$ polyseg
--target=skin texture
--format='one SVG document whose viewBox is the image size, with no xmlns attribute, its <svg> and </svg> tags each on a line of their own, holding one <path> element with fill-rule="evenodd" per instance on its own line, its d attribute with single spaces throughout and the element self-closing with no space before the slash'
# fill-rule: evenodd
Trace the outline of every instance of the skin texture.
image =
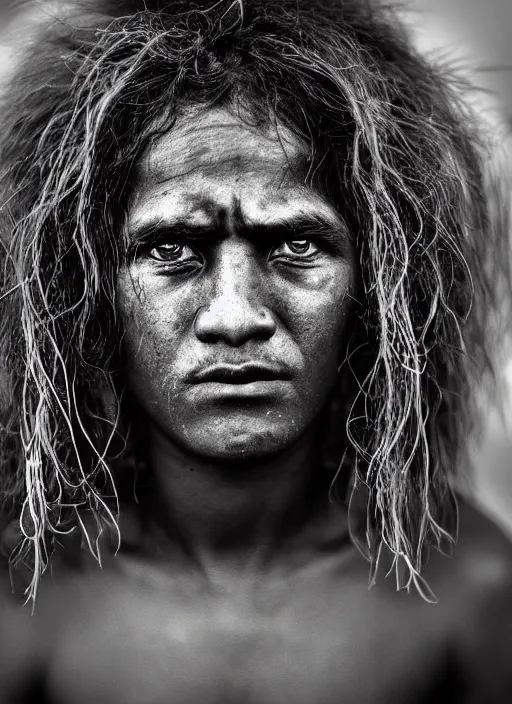
<svg viewBox="0 0 512 704">
<path fill-rule="evenodd" d="M 299 143 L 282 128 L 270 127 L 263 131 L 247 125 L 225 108 L 197 115 L 185 114 L 171 132 L 156 140 L 139 167 L 133 201 L 129 212 L 128 235 L 132 243 L 153 225 L 174 232 L 144 237 L 150 240 L 137 248 L 119 276 L 119 308 L 123 318 L 127 381 L 151 420 L 169 439 L 193 454 L 230 461 L 266 456 L 287 448 L 307 430 L 323 406 L 333 386 L 343 349 L 345 326 L 355 279 L 355 263 L 347 228 L 332 207 L 302 182 L 301 174 L 304 157 Z M 285 379 L 254 384 L 193 383 L 190 378 L 216 364 L 239 365 L 259 362 L 274 366 Z M 337 252 L 329 251 L 315 237 L 315 220 L 322 218 L 331 226 Z M 291 225 L 301 218 L 311 220 L 311 243 L 307 232 L 295 235 Z M 190 227 L 197 228 L 194 238 L 179 241 L 181 232 Z"/>
</svg>

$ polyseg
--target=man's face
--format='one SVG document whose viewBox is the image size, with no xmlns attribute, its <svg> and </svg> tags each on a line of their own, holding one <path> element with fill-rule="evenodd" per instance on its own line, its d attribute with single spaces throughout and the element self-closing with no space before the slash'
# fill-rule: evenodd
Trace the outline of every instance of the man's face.
<svg viewBox="0 0 512 704">
<path fill-rule="evenodd" d="M 333 388 L 346 336 L 345 328 L 355 276 L 355 258 L 346 227 L 331 205 L 304 183 L 306 157 L 298 140 L 284 127 L 252 128 L 229 110 L 221 108 L 202 111 L 190 109 L 168 133 L 154 141 L 139 164 L 134 193 L 128 213 L 128 232 L 134 248 L 118 277 L 118 304 L 124 327 L 124 355 L 127 383 L 150 419 L 169 439 L 194 454 L 217 459 L 258 458 L 286 448 L 310 428 Z"/>
</svg>

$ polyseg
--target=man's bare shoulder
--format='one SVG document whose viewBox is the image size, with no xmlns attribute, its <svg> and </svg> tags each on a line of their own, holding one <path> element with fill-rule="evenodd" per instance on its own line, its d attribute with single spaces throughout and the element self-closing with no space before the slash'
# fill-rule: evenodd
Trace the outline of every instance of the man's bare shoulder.
<svg viewBox="0 0 512 704">
<path fill-rule="evenodd" d="M 449 624 L 451 647 L 463 680 L 467 695 L 464 701 L 473 702 L 483 701 L 500 703 L 512 700 L 512 677 L 510 673 L 510 654 L 512 650 L 512 541 L 496 522 L 469 502 L 461 501 L 459 507 L 459 525 L 458 538 L 451 558 L 435 557 L 431 569 L 434 573 L 431 582 L 440 601 L 441 609 Z"/>
<path fill-rule="evenodd" d="M 459 508 L 458 535 L 452 558 L 452 568 L 447 570 L 447 574 L 453 578 L 453 586 L 464 591 L 468 598 L 477 600 L 502 591 L 512 594 L 512 538 L 481 508 L 467 500 L 459 500 Z"/>
<path fill-rule="evenodd" d="M 450 554 L 433 552 L 424 571 L 423 576 L 440 604 L 456 619 L 461 613 L 468 624 L 471 614 L 477 614 L 487 603 L 501 598 L 512 603 L 512 539 L 492 518 L 470 501 L 462 499 L 459 503 L 458 535 Z"/>
</svg>

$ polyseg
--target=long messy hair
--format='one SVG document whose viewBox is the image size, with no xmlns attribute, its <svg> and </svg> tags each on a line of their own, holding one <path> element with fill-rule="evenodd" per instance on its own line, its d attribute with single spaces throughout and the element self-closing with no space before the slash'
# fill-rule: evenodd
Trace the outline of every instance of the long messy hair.
<svg viewBox="0 0 512 704">
<path fill-rule="evenodd" d="M 340 373 L 348 441 L 343 464 L 352 471 L 352 536 L 376 568 L 383 548 L 390 550 L 401 586 L 420 585 L 425 546 L 440 546 L 454 535 L 449 517 L 453 509 L 453 485 L 467 461 L 463 451 L 474 420 L 474 384 L 491 366 L 486 307 L 493 304 L 492 267 L 504 253 L 502 228 L 491 227 L 482 176 L 483 150 L 459 86 L 443 68 L 429 64 L 413 49 L 393 9 L 363 0 L 222 0 L 208 5 L 200 0 L 122 0 L 83 4 L 66 18 L 50 22 L 28 47 L 6 91 L 0 113 L 0 179 L 2 211 L 2 287 L 0 335 L 3 386 L 0 437 L 0 493 L 3 521 L 19 520 L 23 537 L 13 557 L 30 563 L 33 573 L 26 595 L 32 598 L 60 534 L 82 529 L 92 552 L 100 559 L 97 539 L 103 529 L 117 526 L 116 467 L 123 455 L 126 435 L 119 377 L 120 328 L 116 312 L 116 275 L 125 255 L 123 228 L 132 170 L 155 130 L 170 129 L 179 107 L 190 103 L 207 106 L 241 102 L 260 121 L 272 119 L 289 127 L 310 151 L 308 183 L 326 195 L 349 224 L 358 253 L 360 284 L 353 314 L 352 335 Z M 91 517 L 99 530 L 90 533 Z"/>
</svg>

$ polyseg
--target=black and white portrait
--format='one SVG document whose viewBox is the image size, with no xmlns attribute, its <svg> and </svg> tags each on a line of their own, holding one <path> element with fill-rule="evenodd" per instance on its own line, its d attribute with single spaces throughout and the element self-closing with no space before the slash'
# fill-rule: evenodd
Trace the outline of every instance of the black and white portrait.
<svg viewBox="0 0 512 704">
<path fill-rule="evenodd" d="M 502 385 L 497 354 L 512 299 L 508 168 L 492 156 L 491 131 L 469 97 L 473 86 L 449 64 L 421 53 L 399 8 L 373 0 L 78 0 L 37 6 L 38 17 L 18 36 L 15 59 L 0 92 L 0 643 L 0 701 L 66 704 L 420 704 L 424 703 L 501 704 L 512 702 L 512 549 L 508 533 L 482 509 L 469 481 L 475 440 L 485 423 L 482 396 L 497 404 Z"/>
</svg>

